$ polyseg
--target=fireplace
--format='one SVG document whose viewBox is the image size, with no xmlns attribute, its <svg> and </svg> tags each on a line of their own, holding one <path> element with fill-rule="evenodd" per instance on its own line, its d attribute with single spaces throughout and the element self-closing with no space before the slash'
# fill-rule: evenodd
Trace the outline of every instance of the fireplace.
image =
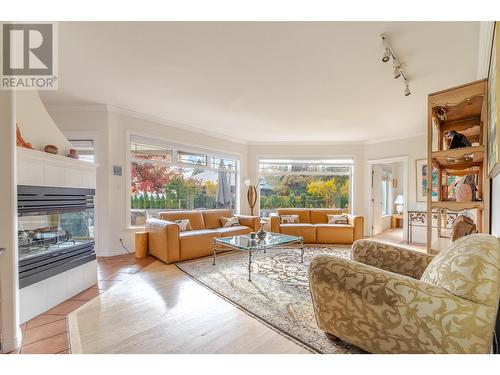
<svg viewBox="0 0 500 375">
<path fill-rule="evenodd" d="M 94 248 L 94 189 L 47 187 L 18 185 L 18 237 L 19 277 L 20 289 L 92 261 L 96 259 Z"/>
</svg>

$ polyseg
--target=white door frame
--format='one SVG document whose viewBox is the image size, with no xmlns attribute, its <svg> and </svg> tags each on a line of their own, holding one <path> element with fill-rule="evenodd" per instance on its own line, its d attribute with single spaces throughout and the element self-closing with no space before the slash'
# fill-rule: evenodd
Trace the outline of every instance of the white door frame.
<svg viewBox="0 0 500 375">
<path fill-rule="evenodd" d="M 368 160 L 367 177 L 366 181 L 369 181 L 370 184 L 368 197 L 366 197 L 369 216 L 368 231 L 369 236 L 373 235 L 372 231 L 373 223 L 372 189 L 371 185 L 372 177 L 372 170 L 374 164 L 386 164 L 398 162 L 403 162 L 403 192 L 404 200 L 403 223 L 403 240 L 407 242 L 407 231 L 406 229 L 408 224 L 407 221 L 408 201 L 409 195 L 409 156 L 399 156 L 395 157 Z"/>
</svg>

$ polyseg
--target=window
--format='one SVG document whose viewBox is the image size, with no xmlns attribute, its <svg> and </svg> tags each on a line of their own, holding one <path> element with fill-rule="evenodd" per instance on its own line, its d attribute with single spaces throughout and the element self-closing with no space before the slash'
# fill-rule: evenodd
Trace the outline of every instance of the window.
<svg viewBox="0 0 500 375">
<path fill-rule="evenodd" d="M 259 164 L 260 174 L 260 201 L 261 215 L 266 216 L 271 212 L 280 207 L 313 208 L 339 208 L 350 212 L 353 160 L 274 160 L 262 159 Z"/>
<path fill-rule="evenodd" d="M 134 226 L 144 225 L 147 217 L 159 217 L 159 212 L 170 210 L 182 210 L 212 208 L 236 208 L 237 196 L 237 186 L 238 160 L 219 155 L 214 155 L 200 151 L 188 150 L 152 139 L 133 135 L 130 138 L 130 170 L 131 192 L 130 203 L 131 207 L 130 224 Z"/>
<path fill-rule="evenodd" d="M 95 148 L 94 141 L 90 139 L 70 139 L 69 141 L 72 145 L 73 149 L 75 149 L 78 153 L 78 159 L 81 160 L 91 162 L 95 162 Z"/>
</svg>

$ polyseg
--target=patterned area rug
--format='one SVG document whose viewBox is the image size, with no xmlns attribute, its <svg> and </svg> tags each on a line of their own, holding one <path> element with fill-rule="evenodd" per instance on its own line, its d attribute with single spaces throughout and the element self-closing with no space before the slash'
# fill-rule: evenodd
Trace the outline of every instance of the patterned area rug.
<svg viewBox="0 0 500 375">
<path fill-rule="evenodd" d="M 267 250 L 267 254 L 257 253 L 252 258 L 252 282 L 248 282 L 248 257 L 247 253 L 239 251 L 218 255 L 216 265 L 212 266 L 212 258 L 206 258 L 177 264 L 177 267 L 189 275 L 196 281 L 207 287 L 246 312 L 262 321 L 282 334 L 314 352 L 338 354 L 347 353 L 361 353 L 360 349 L 348 343 L 341 341 L 332 341 L 317 327 L 316 323 L 309 289 L 307 273 L 308 266 L 312 257 L 321 254 L 332 254 L 346 258 L 350 257 L 350 246 L 337 245 L 333 247 L 314 245 L 305 247 L 304 264 L 300 264 L 300 250 L 295 247 L 280 248 Z"/>
</svg>

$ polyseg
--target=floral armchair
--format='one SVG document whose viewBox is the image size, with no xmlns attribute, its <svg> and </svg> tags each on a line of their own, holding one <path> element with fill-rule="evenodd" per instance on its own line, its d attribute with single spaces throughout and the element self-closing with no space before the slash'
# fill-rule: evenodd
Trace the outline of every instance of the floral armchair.
<svg viewBox="0 0 500 375">
<path fill-rule="evenodd" d="M 500 279 L 500 247 L 498 238 L 484 234 L 475 234 L 461 238 L 434 257 L 420 252 L 371 240 L 359 240 L 353 244 L 351 260 L 325 255 L 315 257 L 310 264 L 309 279 L 317 324 L 330 338 L 339 338 L 372 353 L 490 353 L 499 301 Z"/>
</svg>

